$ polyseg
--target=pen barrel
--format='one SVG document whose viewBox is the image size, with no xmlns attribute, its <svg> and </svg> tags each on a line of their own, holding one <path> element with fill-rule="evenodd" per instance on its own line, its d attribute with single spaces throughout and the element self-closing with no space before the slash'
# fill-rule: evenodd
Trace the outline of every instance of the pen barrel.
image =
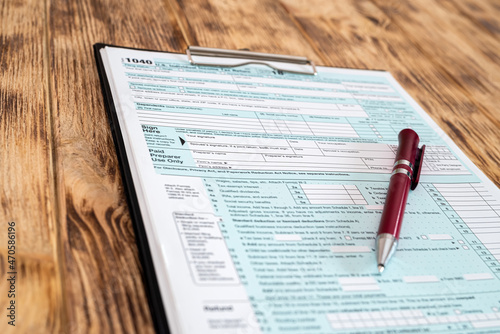
<svg viewBox="0 0 500 334">
<path fill-rule="evenodd" d="M 398 161 L 405 160 L 409 162 L 413 165 L 415 162 L 419 141 L 419 137 L 416 132 L 410 129 L 404 129 L 399 133 L 398 138 L 399 143 L 398 148 L 396 154 L 395 162 L 397 163 Z M 413 168 L 413 166 L 410 167 Z"/>
<path fill-rule="evenodd" d="M 410 189 L 411 181 L 409 175 L 402 173 L 397 173 L 391 176 L 389 186 L 381 219 L 378 232 L 377 234 L 387 233 L 393 235 L 397 239 L 399 239 L 400 228 L 401 228 L 406 205 L 407 199 Z"/>
</svg>

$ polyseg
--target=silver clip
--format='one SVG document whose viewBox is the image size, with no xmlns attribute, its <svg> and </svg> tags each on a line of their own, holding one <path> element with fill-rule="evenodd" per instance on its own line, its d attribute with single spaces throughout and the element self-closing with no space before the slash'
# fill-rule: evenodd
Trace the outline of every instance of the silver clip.
<svg viewBox="0 0 500 334">
<path fill-rule="evenodd" d="M 247 51 L 220 49 L 195 46 L 189 46 L 186 52 L 189 62 L 194 65 L 226 67 L 236 67 L 251 64 L 258 64 L 265 65 L 279 71 L 300 74 L 317 75 L 317 71 L 314 62 L 304 57 L 284 55 L 280 55 L 264 53 Z M 193 56 L 217 57 L 224 58 L 229 58 L 246 59 L 248 60 L 237 64 L 225 64 L 205 63 L 197 61 L 194 61 Z M 311 65 L 311 71 L 294 71 L 276 67 L 266 62 L 267 61 L 279 62 L 302 65 Z"/>
</svg>

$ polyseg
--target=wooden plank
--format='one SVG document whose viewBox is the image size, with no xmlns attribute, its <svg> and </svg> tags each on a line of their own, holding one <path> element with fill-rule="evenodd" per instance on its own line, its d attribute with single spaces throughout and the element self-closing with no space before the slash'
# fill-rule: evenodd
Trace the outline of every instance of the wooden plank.
<svg viewBox="0 0 500 334">
<path fill-rule="evenodd" d="M 441 0 L 395 1 L 373 0 L 408 37 L 430 59 L 434 61 L 440 70 L 450 73 L 457 83 L 465 89 L 469 96 L 483 106 L 480 110 L 500 128 L 500 114 L 496 110 L 500 104 L 500 96 L 498 92 L 500 88 L 500 64 L 498 54 L 500 47 L 500 40 L 487 33 L 466 16 L 461 14 L 454 4 L 445 5 Z"/>
<path fill-rule="evenodd" d="M 461 79 L 453 75 L 438 65 L 446 55 L 439 53 L 432 56 L 422 50 L 422 46 L 414 42 L 414 37 L 398 26 L 389 16 L 368 0 L 333 2 L 297 0 L 281 0 L 301 26 L 304 32 L 328 61 L 328 65 L 334 66 L 389 70 L 400 83 L 447 133 L 457 144 L 496 184 L 500 186 L 500 171 L 498 167 L 500 160 L 500 135 L 496 119 L 488 116 L 490 110 L 479 102 L 465 89 Z M 419 34 L 415 28 L 411 34 Z M 462 63 L 454 66 L 466 66 Z"/>
<path fill-rule="evenodd" d="M 92 49 L 93 43 L 102 42 L 126 46 L 175 51 L 182 51 L 185 47 L 181 31 L 163 2 L 159 1 L 151 2 L 129 0 L 77 1 L 52 0 L 49 7 L 51 76 L 50 81 L 53 102 L 55 147 L 56 158 L 59 217 L 61 228 L 61 240 L 64 256 L 60 259 L 64 273 L 64 289 L 67 317 L 67 325 L 64 330 L 73 333 L 150 333 L 154 331 L 141 277 L 141 271 L 134 234 L 125 200 L 117 159 L 105 111 Z"/>
<path fill-rule="evenodd" d="M 55 198 L 52 177 L 53 166 L 51 153 L 52 145 L 51 139 L 50 112 L 47 107 L 47 74 L 44 67 L 44 2 L 33 0 L 25 1 L 21 7 L 17 2 L 5 0 L 0 2 L 0 141 L 1 145 L 0 158 L 1 209 L 0 214 L 0 271 L 2 279 L 0 283 L 1 333 L 11 333 L 58 332 L 60 328 L 62 294 L 60 289 L 61 285 L 58 267 L 55 260 L 57 250 L 55 236 L 54 207 Z M 8 222 L 15 222 L 15 267 L 13 271 L 17 272 L 13 297 L 9 297 L 11 286 L 7 279 L 11 277 L 8 249 Z M 15 301 L 15 328 L 7 323 L 12 319 L 6 318 L 11 301 Z"/>
<path fill-rule="evenodd" d="M 443 7 L 460 15 L 469 19 L 473 23 L 477 25 L 483 32 L 489 34 L 498 40 L 500 37 L 500 3 L 497 1 L 482 1 L 460 0 L 444 0 L 440 2 Z M 498 56 L 498 51 L 492 55 L 492 57 Z"/>
<path fill-rule="evenodd" d="M 211 47 L 233 49 L 248 49 L 252 51 L 305 56 L 319 64 L 323 62 L 312 46 L 302 34 L 286 11 L 277 0 L 238 1 L 232 0 L 228 1 L 206 0 L 193 1 L 167 0 L 176 14 L 190 44 Z"/>
</svg>

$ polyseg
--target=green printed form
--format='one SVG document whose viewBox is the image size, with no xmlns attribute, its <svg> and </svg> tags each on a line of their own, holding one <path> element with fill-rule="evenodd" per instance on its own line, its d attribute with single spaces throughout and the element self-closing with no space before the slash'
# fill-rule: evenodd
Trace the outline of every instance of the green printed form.
<svg viewBox="0 0 500 334">
<path fill-rule="evenodd" d="M 228 68 L 191 65 L 183 55 L 106 47 L 107 68 L 115 79 L 111 84 L 132 168 L 149 239 L 154 239 L 151 247 L 170 326 L 180 333 L 497 333 L 500 329 L 500 192 L 470 161 L 387 72 L 319 67 L 317 76 L 292 74 L 257 65 Z M 397 251 L 383 274 L 378 273 L 375 256 L 375 240 L 397 147 L 397 134 L 404 128 L 413 128 L 427 147 L 419 186 L 410 193 Z"/>
</svg>

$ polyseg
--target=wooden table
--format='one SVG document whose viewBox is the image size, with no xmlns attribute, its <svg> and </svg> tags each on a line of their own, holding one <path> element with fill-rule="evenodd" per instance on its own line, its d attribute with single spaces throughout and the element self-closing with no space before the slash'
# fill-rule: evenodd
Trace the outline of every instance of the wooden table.
<svg viewBox="0 0 500 334">
<path fill-rule="evenodd" d="M 15 0 L 0 0 L 0 162 L 1 193 L 0 230 L 0 333 L 150 333 L 154 331 L 145 295 L 132 225 L 126 203 L 91 46 L 97 42 L 134 47 L 182 52 L 189 44 L 233 49 L 246 48 L 257 51 L 308 56 L 317 63 L 331 66 L 389 70 L 404 87 L 458 145 L 496 184 L 500 184 L 500 1 L 496 0 L 245 0 L 173 0 L 153 1 L 131 0 Z M 8 285 L 5 277 L 8 270 L 7 245 L 7 224 L 10 220 L 16 222 L 16 328 L 7 325 L 6 314 Z"/>
</svg>

